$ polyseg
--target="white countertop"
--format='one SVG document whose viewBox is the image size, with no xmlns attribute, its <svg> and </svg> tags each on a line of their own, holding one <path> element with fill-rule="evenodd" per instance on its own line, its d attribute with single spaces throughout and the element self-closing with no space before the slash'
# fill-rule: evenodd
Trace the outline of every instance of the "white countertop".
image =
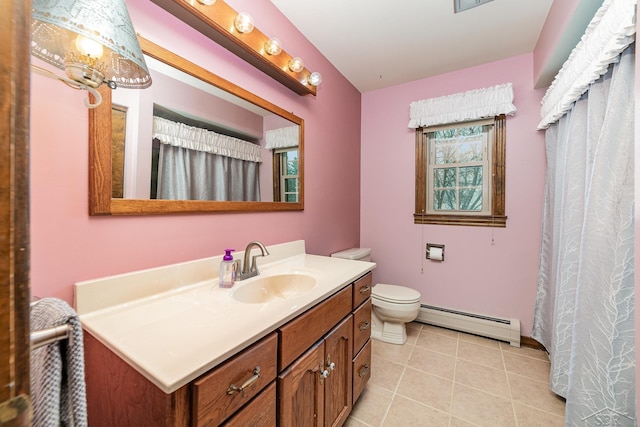
<svg viewBox="0 0 640 427">
<path fill-rule="evenodd" d="M 375 263 L 305 254 L 303 241 L 268 247 L 271 255 L 259 262 L 260 276 L 238 282 L 230 289 L 219 288 L 217 275 L 221 256 L 185 263 L 84 282 L 75 284 L 75 303 L 84 329 L 127 362 L 167 394 L 171 393 L 266 335 L 374 268 Z M 311 275 L 318 283 L 308 292 L 289 298 L 254 304 L 238 302 L 232 297 L 235 290 L 262 277 L 291 273 Z M 185 284 L 184 275 L 198 282 Z"/>
</svg>

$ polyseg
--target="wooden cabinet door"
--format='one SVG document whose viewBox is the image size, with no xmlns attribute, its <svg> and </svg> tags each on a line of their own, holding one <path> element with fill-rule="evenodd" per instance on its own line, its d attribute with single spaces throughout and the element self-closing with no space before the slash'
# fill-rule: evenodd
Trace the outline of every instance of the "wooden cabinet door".
<svg viewBox="0 0 640 427">
<path fill-rule="evenodd" d="M 324 426 L 341 426 L 346 420 L 352 408 L 352 350 L 353 316 L 349 315 L 330 332 L 325 338 L 325 368 L 330 372 L 324 383 L 325 417 Z"/>
<path fill-rule="evenodd" d="M 325 379 L 320 375 L 324 368 L 324 341 L 320 341 L 312 347 L 295 361 L 284 371 L 278 377 L 278 418 L 280 422 L 280 427 L 322 427 L 324 423 L 324 393 L 323 386 Z"/>
</svg>

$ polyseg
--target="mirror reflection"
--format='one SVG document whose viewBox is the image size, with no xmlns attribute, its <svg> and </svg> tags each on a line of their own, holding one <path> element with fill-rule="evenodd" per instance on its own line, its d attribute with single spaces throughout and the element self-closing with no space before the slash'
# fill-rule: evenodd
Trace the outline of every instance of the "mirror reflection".
<svg viewBox="0 0 640 427">
<path fill-rule="evenodd" d="M 119 88 L 106 95 L 102 105 L 90 114 L 91 175 L 90 180 L 90 211 L 92 215 L 225 211 L 303 210 L 303 120 L 285 110 L 140 37 L 140 42 L 154 83 L 144 91 Z"/>
<path fill-rule="evenodd" d="M 112 169 L 112 197 L 138 199 L 298 202 L 298 150 L 300 129 L 298 125 L 265 109 L 245 101 L 164 63 L 147 56 L 146 60 L 153 80 L 152 86 L 146 90 L 118 89 L 112 94 L 112 136 L 113 140 Z M 274 166 L 278 173 L 274 175 Z"/>
</svg>

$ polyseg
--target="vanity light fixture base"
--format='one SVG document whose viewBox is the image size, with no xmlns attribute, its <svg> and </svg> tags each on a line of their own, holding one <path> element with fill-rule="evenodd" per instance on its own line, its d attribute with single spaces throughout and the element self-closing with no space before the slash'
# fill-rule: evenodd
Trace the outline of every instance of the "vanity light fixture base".
<svg viewBox="0 0 640 427">
<path fill-rule="evenodd" d="M 271 55 L 265 52 L 265 43 L 271 39 L 256 27 L 250 33 L 242 34 L 235 29 L 234 22 L 238 13 L 222 0 L 216 0 L 215 4 L 211 6 L 204 5 L 190 0 L 150 0 L 154 3 L 195 29 L 295 92 L 300 95 L 316 95 L 316 87 L 309 83 L 308 76 L 312 73 L 305 68 L 298 72 L 289 70 L 288 63 L 294 57 L 283 50 L 277 55 Z"/>
</svg>

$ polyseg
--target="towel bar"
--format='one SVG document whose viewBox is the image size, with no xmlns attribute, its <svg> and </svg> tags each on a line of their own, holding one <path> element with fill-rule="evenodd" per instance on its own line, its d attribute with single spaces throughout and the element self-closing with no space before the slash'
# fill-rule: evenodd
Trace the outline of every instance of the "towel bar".
<svg viewBox="0 0 640 427">
<path fill-rule="evenodd" d="M 42 346 L 71 337 L 70 330 L 71 332 L 71 325 L 62 325 L 38 331 L 34 331 L 30 333 L 31 349 L 35 349 Z"/>
</svg>

